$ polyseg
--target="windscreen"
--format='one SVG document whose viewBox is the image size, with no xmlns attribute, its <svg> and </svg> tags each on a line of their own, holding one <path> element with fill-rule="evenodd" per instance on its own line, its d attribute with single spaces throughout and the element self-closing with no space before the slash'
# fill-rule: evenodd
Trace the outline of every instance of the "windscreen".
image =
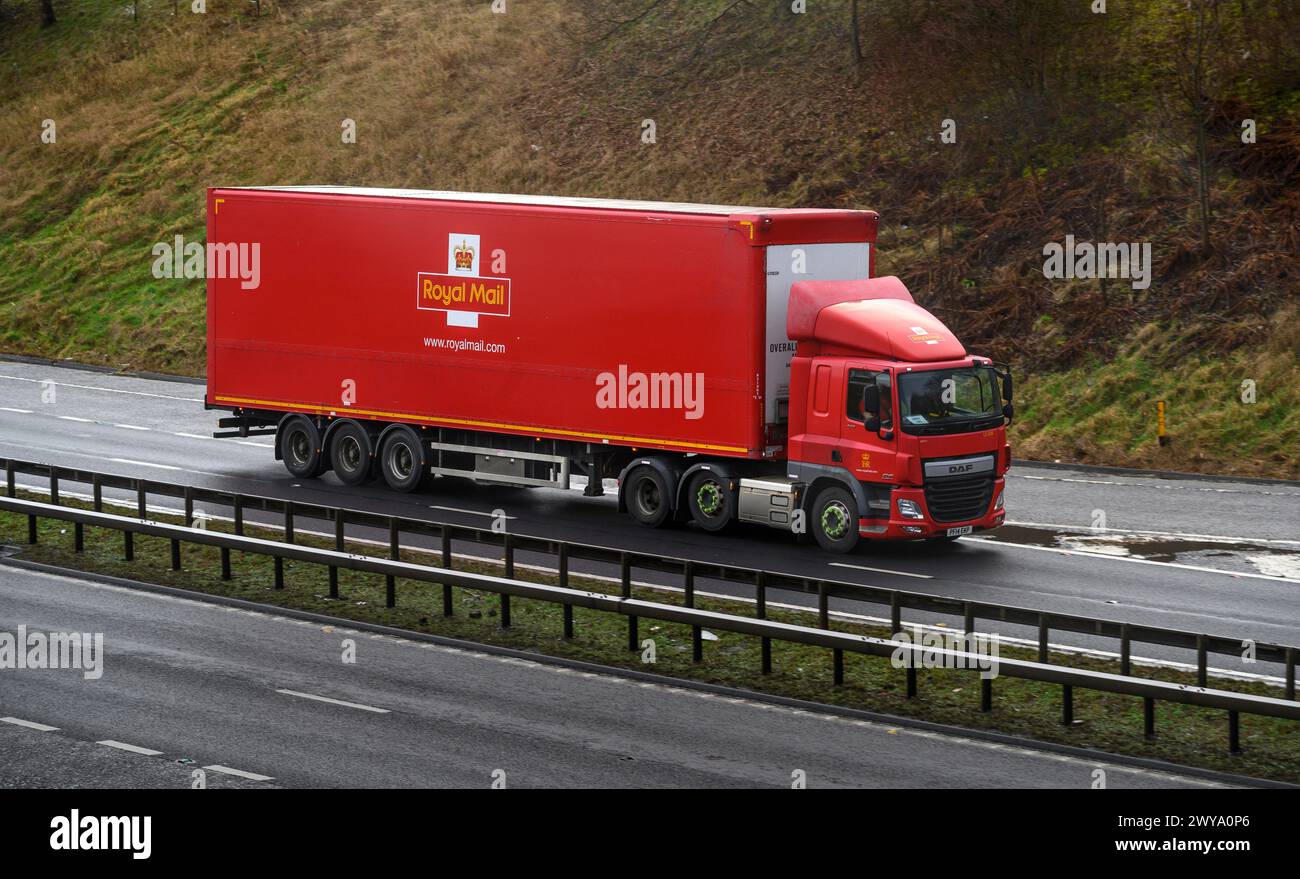
<svg viewBox="0 0 1300 879">
<path fill-rule="evenodd" d="M 989 367 L 960 367 L 950 369 L 900 373 L 899 378 L 899 402 L 902 430 L 914 434 L 953 433 L 987 428 L 990 420 L 1001 421 L 1002 404 L 996 371 Z"/>
</svg>

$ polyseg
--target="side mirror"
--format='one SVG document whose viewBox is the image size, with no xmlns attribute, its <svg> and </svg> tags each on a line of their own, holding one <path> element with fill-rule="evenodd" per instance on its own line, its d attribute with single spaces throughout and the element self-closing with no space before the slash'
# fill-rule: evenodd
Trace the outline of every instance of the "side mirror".
<svg viewBox="0 0 1300 879">
<path fill-rule="evenodd" d="M 864 414 L 867 418 L 878 415 L 880 408 L 880 395 L 879 388 L 873 383 L 864 386 L 862 396 L 862 407 Z"/>
<path fill-rule="evenodd" d="M 864 420 L 864 426 L 867 431 L 874 432 L 879 432 L 881 425 L 881 419 L 876 415 L 868 415 Z"/>
<path fill-rule="evenodd" d="M 1002 413 L 1009 423 L 1014 419 L 1014 406 L 1010 403 L 1006 403 L 1003 408 Z"/>
<path fill-rule="evenodd" d="M 1009 404 L 1013 401 L 1013 380 L 1009 368 L 1008 371 L 1002 374 L 1002 395 L 1005 401 Z"/>
</svg>

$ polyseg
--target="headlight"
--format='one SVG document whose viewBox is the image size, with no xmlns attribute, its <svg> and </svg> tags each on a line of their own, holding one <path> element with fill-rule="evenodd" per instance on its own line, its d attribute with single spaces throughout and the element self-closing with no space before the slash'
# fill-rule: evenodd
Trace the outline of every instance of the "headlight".
<svg viewBox="0 0 1300 879">
<path fill-rule="evenodd" d="M 918 519 L 924 519 L 924 515 L 916 501 L 905 499 L 899 499 L 897 503 L 898 512 L 905 518 Z"/>
<path fill-rule="evenodd" d="M 1002 510 L 1004 506 L 1004 491 L 1000 491 L 995 502 L 994 507 L 995 510 Z"/>
</svg>

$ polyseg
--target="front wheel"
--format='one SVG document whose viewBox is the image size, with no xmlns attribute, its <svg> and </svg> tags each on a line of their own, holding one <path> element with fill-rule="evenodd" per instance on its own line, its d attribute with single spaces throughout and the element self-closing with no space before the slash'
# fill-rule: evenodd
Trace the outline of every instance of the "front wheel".
<svg viewBox="0 0 1300 879">
<path fill-rule="evenodd" d="M 811 529 L 819 545 L 825 550 L 838 553 L 847 553 L 854 549 L 859 541 L 857 504 L 852 494 L 843 488 L 832 486 L 822 491 L 813 503 Z"/>
</svg>

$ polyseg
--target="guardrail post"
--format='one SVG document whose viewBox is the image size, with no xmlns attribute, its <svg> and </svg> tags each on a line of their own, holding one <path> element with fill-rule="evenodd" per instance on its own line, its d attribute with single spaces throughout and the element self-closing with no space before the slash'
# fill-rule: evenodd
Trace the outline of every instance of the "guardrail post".
<svg viewBox="0 0 1300 879">
<path fill-rule="evenodd" d="M 981 711 L 986 713 L 992 710 L 992 678 L 981 677 Z"/>
<path fill-rule="evenodd" d="M 1144 721 L 1144 737 L 1150 739 L 1155 737 L 1155 715 L 1154 710 L 1155 700 L 1150 697 L 1144 697 L 1143 701 Z"/>
<path fill-rule="evenodd" d="M 1197 682 L 1199 687 L 1206 687 L 1208 679 L 1208 656 L 1206 638 L 1203 634 L 1198 634 L 1196 639 L 1197 649 Z"/>
<path fill-rule="evenodd" d="M 1229 737 L 1230 753 L 1235 755 L 1243 753 L 1240 743 L 1240 728 L 1239 711 L 1235 710 L 1229 710 Z"/>
<path fill-rule="evenodd" d="M 1062 685 L 1062 692 L 1063 699 L 1062 708 L 1062 719 L 1063 725 L 1069 726 L 1073 724 L 1074 720 L 1073 699 L 1073 685 Z"/>
<path fill-rule="evenodd" d="M 84 525 L 77 521 L 74 525 L 74 552 L 79 553 L 84 552 Z"/>
<path fill-rule="evenodd" d="M 504 574 L 507 579 L 514 579 L 514 554 L 513 535 L 507 532 L 503 537 L 503 550 Z M 505 629 L 511 626 L 511 607 L 510 602 L 512 597 L 507 593 L 503 592 L 500 596 L 500 605 L 501 627 Z"/>
<path fill-rule="evenodd" d="M 442 566 L 448 570 L 452 569 L 452 538 L 450 526 L 444 523 L 441 527 L 441 544 Z M 443 616 L 449 617 L 454 615 L 453 588 L 450 583 L 443 582 Z"/>
<path fill-rule="evenodd" d="M 389 543 L 389 555 L 392 560 L 400 560 L 400 532 L 397 517 L 389 517 L 388 521 Z M 396 606 L 395 576 L 390 574 L 385 576 L 386 592 L 386 608 L 392 608 Z"/>
<path fill-rule="evenodd" d="M 274 590 L 282 590 L 284 587 L 284 573 L 283 558 L 279 556 L 274 556 Z"/>
<path fill-rule="evenodd" d="M 767 573 L 761 570 L 756 577 L 756 615 L 758 619 L 766 619 Z M 764 636 L 760 638 L 761 658 L 761 673 L 765 675 L 771 674 L 772 669 L 771 652 L 771 641 L 769 637 Z"/>
<path fill-rule="evenodd" d="M 902 629 L 901 620 L 901 605 L 899 595 L 897 591 L 892 591 L 890 599 L 890 613 L 891 637 L 900 633 Z"/>
<path fill-rule="evenodd" d="M 621 595 L 624 599 L 632 598 L 631 575 L 631 560 L 628 552 L 620 552 L 620 573 Z M 628 650 L 635 651 L 639 650 L 639 621 L 635 615 L 628 615 Z"/>
<path fill-rule="evenodd" d="M 963 628 L 966 641 L 968 648 L 972 642 L 975 626 L 975 616 L 973 604 L 968 600 L 963 603 Z"/>
<path fill-rule="evenodd" d="M 685 607 L 694 608 L 696 599 L 695 592 L 695 576 L 694 561 L 687 560 L 684 566 L 684 593 Z M 692 661 L 696 663 L 702 662 L 703 655 L 702 644 L 702 627 L 698 625 L 692 625 Z"/>
<path fill-rule="evenodd" d="M 916 697 L 917 693 L 917 672 L 914 655 L 909 654 L 908 664 L 906 668 L 906 690 L 907 698 L 911 699 Z"/>
<path fill-rule="evenodd" d="M 239 494 L 233 495 L 233 507 L 234 529 L 236 535 L 243 536 L 244 532 L 243 497 Z"/>
<path fill-rule="evenodd" d="M 1294 652 L 1294 648 L 1288 646 L 1285 651 L 1285 662 L 1286 666 L 1285 675 L 1285 690 L 1286 698 L 1292 700 L 1296 699 L 1296 668 Z"/>
<path fill-rule="evenodd" d="M 840 648 L 833 648 L 833 685 L 838 686 L 843 685 L 844 679 L 844 661 L 843 650 Z"/>
<path fill-rule="evenodd" d="M 1038 662 L 1045 664 L 1050 663 L 1048 646 L 1049 638 L 1049 630 L 1046 614 L 1040 613 L 1038 625 Z"/>
<path fill-rule="evenodd" d="M 184 519 L 186 527 L 193 527 L 194 521 L 194 491 L 192 486 L 187 485 L 184 489 Z"/>
<path fill-rule="evenodd" d="M 170 553 L 171 569 L 178 572 L 181 568 L 181 555 L 180 540 L 174 538 L 170 540 Z"/>
<path fill-rule="evenodd" d="M 574 616 L 574 610 L 572 605 L 567 603 L 563 605 L 563 640 L 572 640 L 574 628 L 573 622 Z"/>
<path fill-rule="evenodd" d="M 101 512 L 103 507 L 102 494 L 102 478 L 100 474 L 95 474 L 92 479 L 93 510 L 97 512 Z"/>
<path fill-rule="evenodd" d="M 145 481 L 140 481 L 137 488 L 137 513 L 140 520 L 147 520 L 147 490 Z"/>
<path fill-rule="evenodd" d="M 28 543 L 35 546 L 38 542 L 38 520 L 37 516 L 33 514 L 28 514 Z"/>
<path fill-rule="evenodd" d="M 123 530 L 124 552 L 124 560 L 129 562 L 134 560 L 134 533 L 128 530 Z"/>
<path fill-rule="evenodd" d="M 59 506 L 59 478 L 57 469 L 53 464 L 49 468 L 48 479 L 49 483 L 50 503 L 55 506 Z"/>
<path fill-rule="evenodd" d="M 342 553 L 345 548 L 345 512 L 341 509 L 335 509 L 335 550 Z M 339 596 L 338 579 L 338 567 L 331 564 L 328 568 L 329 590 L 329 597 L 336 600 Z"/>
<path fill-rule="evenodd" d="M 289 544 L 295 543 L 295 526 L 294 505 L 292 501 L 286 501 L 284 507 L 284 541 Z"/>
<path fill-rule="evenodd" d="M 818 586 L 818 627 L 824 629 L 829 629 L 829 619 L 828 598 L 825 581 L 819 581 Z"/>
<path fill-rule="evenodd" d="M 567 543 L 560 543 L 557 551 L 558 571 L 559 585 L 564 588 L 569 588 L 569 547 Z"/>
<path fill-rule="evenodd" d="M 1121 626 L 1121 675 L 1128 676 L 1131 674 L 1131 640 L 1130 627 L 1128 623 L 1123 623 Z"/>
<path fill-rule="evenodd" d="M 16 497 L 16 475 L 14 463 L 12 459 L 6 459 L 6 463 L 5 467 L 6 473 L 6 483 L 7 493 L 10 498 Z"/>
<path fill-rule="evenodd" d="M 230 549 L 227 547 L 220 547 L 221 574 L 221 580 L 228 581 L 232 579 L 231 562 Z"/>
</svg>

